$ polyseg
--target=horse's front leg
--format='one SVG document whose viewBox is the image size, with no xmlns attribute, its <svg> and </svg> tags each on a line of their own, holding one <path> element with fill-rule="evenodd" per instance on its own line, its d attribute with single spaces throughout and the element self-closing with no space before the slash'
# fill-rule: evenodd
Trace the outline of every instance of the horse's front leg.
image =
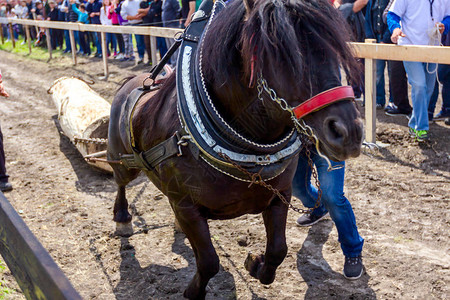
<svg viewBox="0 0 450 300">
<path fill-rule="evenodd" d="M 265 225 L 267 238 L 266 251 L 265 255 L 256 256 L 249 254 L 245 262 L 245 267 L 250 273 L 250 275 L 260 280 L 261 283 L 266 284 L 271 284 L 274 280 L 277 267 L 282 263 L 287 253 L 286 237 L 285 235 L 287 215 L 288 207 L 277 196 L 263 213 L 264 225 Z"/>
<path fill-rule="evenodd" d="M 184 297 L 191 299 L 204 299 L 206 295 L 206 286 L 211 278 L 219 272 L 219 259 L 212 244 L 207 219 L 202 216 L 201 215 L 198 208 L 191 203 L 189 207 L 173 206 L 177 220 L 181 228 L 186 235 L 193 249 L 196 259 L 197 271 L 184 293 Z"/>
</svg>

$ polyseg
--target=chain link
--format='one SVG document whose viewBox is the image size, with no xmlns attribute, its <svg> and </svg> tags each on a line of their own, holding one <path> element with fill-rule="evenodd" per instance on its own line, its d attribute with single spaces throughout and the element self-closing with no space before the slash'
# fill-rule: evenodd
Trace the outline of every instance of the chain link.
<svg viewBox="0 0 450 300">
<path fill-rule="evenodd" d="M 248 171 L 234 161 L 227 155 L 223 153 L 219 153 L 219 156 L 231 164 L 237 169 L 243 173 L 248 176 L 251 181 L 248 187 L 250 188 L 253 184 L 256 184 L 264 187 L 270 191 L 275 195 L 289 208 L 293 210 L 298 213 L 305 213 L 309 214 L 311 213 L 320 206 L 321 202 L 322 191 L 320 187 L 320 182 L 319 182 L 316 170 L 314 168 L 312 159 L 310 157 L 310 152 L 308 148 L 306 148 L 306 154 L 308 157 L 308 164 L 312 171 L 312 175 L 316 183 L 318 190 L 318 197 L 315 204 L 313 208 L 303 209 L 295 206 L 283 196 L 279 190 L 275 188 L 270 184 L 264 182 L 260 174 L 263 168 L 257 173 L 252 173 Z"/>
<path fill-rule="evenodd" d="M 84 138 L 74 137 L 74 142 L 75 144 L 79 143 L 88 144 L 107 145 L 108 141 L 107 139 L 99 138 Z"/>
</svg>

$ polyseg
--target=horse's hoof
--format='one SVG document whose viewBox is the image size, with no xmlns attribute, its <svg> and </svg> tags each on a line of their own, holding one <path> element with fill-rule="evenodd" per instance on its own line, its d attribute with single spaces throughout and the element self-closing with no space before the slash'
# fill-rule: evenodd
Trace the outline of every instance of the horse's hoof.
<svg viewBox="0 0 450 300">
<path fill-rule="evenodd" d="M 133 235 L 133 230 L 132 223 L 130 222 L 128 223 L 116 223 L 116 230 L 114 234 L 119 236 L 126 237 Z"/>
<path fill-rule="evenodd" d="M 255 278 L 258 279 L 258 272 L 263 264 L 264 262 L 264 255 L 255 255 L 251 253 L 249 253 L 245 261 L 244 265 L 247 271 L 249 271 L 250 275 Z"/>
</svg>

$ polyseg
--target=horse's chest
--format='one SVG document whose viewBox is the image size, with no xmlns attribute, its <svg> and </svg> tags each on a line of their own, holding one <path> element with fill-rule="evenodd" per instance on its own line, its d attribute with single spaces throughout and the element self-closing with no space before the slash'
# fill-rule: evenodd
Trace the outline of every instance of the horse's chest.
<svg viewBox="0 0 450 300">
<path fill-rule="evenodd" d="M 163 193 L 168 196 L 169 200 L 176 205 L 198 205 L 206 209 L 209 217 L 214 218 L 231 218 L 248 213 L 259 213 L 265 210 L 270 204 L 273 197 L 273 193 L 262 187 L 254 184 L 249 188 L 249 183 L 239 181 L 221 173 L 206 164 L 190 158 L 183 158 L 182 157 L 169 160 L 158 167 L 158 183 L 153 180 L 155 176 L 149 176 Z"/>
</svg>

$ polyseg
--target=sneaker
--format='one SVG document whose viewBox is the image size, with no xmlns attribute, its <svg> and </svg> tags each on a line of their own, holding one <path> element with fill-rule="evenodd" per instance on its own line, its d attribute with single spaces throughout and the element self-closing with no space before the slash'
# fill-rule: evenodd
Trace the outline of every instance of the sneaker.
<svg viewBox="0 0 450 300">
<path fill-rule="evenodd" d="M 445 120 L 446 118 L 450 118 L 450 109 L 445 109 L 447 110 L 441 110 L 434 118 L 434 120 L 440 120 L 438 121 Z"/>
<path fill-rule="evenodd" d="M 422 142 L 429 139 L 428 135 L 428 131 L 426 130 L 416 130 L 416 137 L 415 137 L 418 142 Z"/>
<path fill-rule="evenodd" d="M 377 103 L 376 105 L 376 109 L 379 110 L 383 109 L 384 107 L 384 105 L 382 104 Z"/>
<path fill-rule="evenodd" d="M 447 118 L 445 121 L 446 126 L 447 125 L 450 125 L 450 118 Z"/>
<path fill-rule="evenodd" d="M 303 227 L 310 226 L 315 224 L 326 217 L 328 214 L 328 212 L 326 212 L 326 213 L 320 216 L 315 215 L 310 213 L 306 213 L 299 217 L 296 222 L 297 222 L 297 225 Z"/>
<path fill-rule="evenodd" d="M 428 131 L 426 130 L 416 130 L 410 127 L 409 130 L 410 135 L 415 138 L 418 142 L 422 142 L 429 139 L 428 135 Z"/>
<path fill-rule="evenodd" d="M 13 188 L 11 183 L 7 182 L 0 182 L 0 189 L 2 192 L 11 191 Z"/>
<path fill-rule="evenodd" d="M 361 277 L 364 271 L 364 267 L 362 261 L 362 255 L 355 257 L 350 257 L 346 256 L 345 259 L 344 267 L 343 272 L 344 277 L 350 280 L 355 280 Z"/>
<path fill-rule="evenodd" d="M 388 104 L 384 109 L 384 111 L 386 111 L 393 108 L 397 108 L 397 107 L 394 103 L 390 102 Z"/>
<path fill-rule="evenodd" d="M 402 110 L 396 107 L 387 107 L 389 108 L 385 109 L 385 114 L 389 116 L 406 116 L 408 117 L 411 113 L 411 111 Z"/>
<path fill-rule="evenodd" d="M 119 53 L 119 55 L 118 53 L 116 57 L 115 55 L 115 59 L 120 60 L 124 58 L 124 57 L 123 53 Z"/>
<path fill-rule="evenodd" d="M 139 58 L 137 62 L 137 64 L 143 64 L 144 62 L 143 58 Z"/>
</svg>

